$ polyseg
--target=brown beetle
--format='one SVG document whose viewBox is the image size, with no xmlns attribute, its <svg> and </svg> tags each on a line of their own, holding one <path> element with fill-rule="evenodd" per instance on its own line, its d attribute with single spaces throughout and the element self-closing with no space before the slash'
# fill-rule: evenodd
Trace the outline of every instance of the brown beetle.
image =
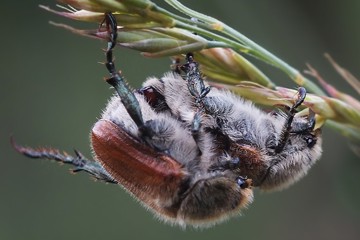
<svg viewBox="0 0 360 240">
<path fill-rule="evenodd" d="M 169 73 L 160 79 L 149 79 L 144 84 L 144 88 L 134 92 L 128 88 L 121 74 L 116 71 L 112 55 L 117 36 L 117 22 L 111 13 L 107 13 L 105 19 L 109 39 L 106 55 L 106 65 L 111 77 L 106 81 L 115 88 L 117 95 L 111 98 L 99 121 L 93 126 L 91 138 L 96 161 L 87 160 L 79 152 L 73 157 L 53 149 L 34 149 L 20 146 L 13 142 L 14 147 L 20 152 L 30 157 L 55 159 L 75 166 L 74 171 L 86 171 L 98 179 L 108 182 L 120 184 L 147 207 L 165 221 L 179 225 L 210 226 L 240 212 L 240 210 L 253 201 L 252 187 L 269 190 L 286 187 L 306 174 L 310 167 L 321 157 L 321 138 L 319 130 L 314 130 L 315 119 L 312 113 L 306 118 L 295 116 L 296 109 L 305 100 L 306 92 L 304 88 L 299 88 L 299 96 L 287 113 L 268 114 L 255 107 L 252 103 L 244 100 L 225 90 L 211 89 L 204 82 L 192 54 L 186 56 L 187 63 L 179 67 L 175 73 Z M 178 72 L 185 72 L 184 79 Z"/>
</svg>

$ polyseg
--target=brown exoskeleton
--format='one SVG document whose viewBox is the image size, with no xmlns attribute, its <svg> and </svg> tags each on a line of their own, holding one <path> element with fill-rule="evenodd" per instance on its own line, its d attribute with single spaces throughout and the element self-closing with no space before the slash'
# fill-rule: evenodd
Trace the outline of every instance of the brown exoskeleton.
<svg viewBox="0 0 360 240">
<path fill-rule="evenodd" d="M 86 160 L 78 151 L 75 157 L 62 154 L 57 150 L 49 149 L 34 149 L 13 144 L 18 151 L 32 158 L 48 158 L 75 165 L 74 171 L 86 171 L 98 179 L 108 182 L 120 184 L 163 220 L 182 226 L 209 226 L 237 214 L 253 200 L 252 186 L 268 190 L 283 188 L 301 178 L 321 156 L 321 138 L 319 130 L 314 130 L 315 118 L 311 113 L 307 119 L 295 116 L 296 110 L 305 99 L 306 93 L 305 88 L 299 88 L 298 97 L 288 113 L 268 114 L 255 107 L 251 102 L 246 101 L 226 90 L 211 89 L 205 85 L 192 54 L 186 56 L 187 63 L 177 69 L 185 73 L 185 78 L 175 72 L 169 73 L 160 79 L 148 79 L 142 89 L 132 92 L 127 86 L 121 74 L 116 71 L 113 60 L 112 51 L 115 46 L 117 37 L 117 22 L 111 13 L 106 13 L 105 18 L 109 39 L 106 55 L 106 66 L 111 76 L 106 81 L 115 88 L 117 95 L 112 97 L 103 113 L 101 118 L 92 128 L 91 139 L 95 161 Z"/>
</svg>

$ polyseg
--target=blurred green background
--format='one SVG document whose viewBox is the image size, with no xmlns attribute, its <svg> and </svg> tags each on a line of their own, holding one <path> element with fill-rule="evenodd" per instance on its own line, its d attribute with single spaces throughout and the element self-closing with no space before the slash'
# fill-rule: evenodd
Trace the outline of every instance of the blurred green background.
<svg viewBox="0 0 360 240">
<path fill-rule="evenodd" d="M 12 133 L 19 143 L 31 146 L 51 146 L 71 152 L 74 147 L 90 158 L 89 132 L 112 92 L 102 79 L 107 73 L 104 67 L 97 63 L 105 60 L 101 50 L 106 43 L 77 36 L 48 24 L 48 20 L 68 23 L 79 27 L 96 28 L 96 24 L 82 24 L 61 18 L 40 9 L 37 4 L 55 6 L 55 0 L 38 0 L 34 1 L 3 1 L 0 10 L 1 21 L 0 108 L 0 240 L 41 239 L 149 239 L 208 239 L 360 239 L 360 159 L 351 152 L 345 138 L 328 129 L 324 129 L 324 153 L 322 158 L 304 179 L 285 191 L 273 193 L 263 193 L 256 191 L 255 202 L 239 217 L 210 229 L 200 230 L 189 229 L 185 231 L 159 222 L 119 187 L 92 181 L 86 174 L 69 175 L 67 167 L 41 160 L 28 159 L 14 152 L 9 143 L 9 137 Z M 300 70 L 305 69 L 305 63 L 309 62 L 321 72 L 327 80 L 337 87 L 358 97 L 334 71 L 323 57 L 323 52 L 328 52 L 342 65 L 347 67 L 355 76 L 360 77 L 359 63 L 360 59 L 360 0 L 333 1 L 325 0 L 312 1 L 308 0 L 289 1 L 247 0 L 197 1 L 183 0 L 188 6 L 223 20 Z M 115 52 L 117 66 L 121 68 L 132 86 L 137 87 L 149 75 L 159 76 L 170 68 L 168 59 L 145 59 L 136 52 L 118 48 Z M 296 87 L 281 73 L 267 66 L 263 69 L 275 81 L 289 87 Z"/>
</svg>

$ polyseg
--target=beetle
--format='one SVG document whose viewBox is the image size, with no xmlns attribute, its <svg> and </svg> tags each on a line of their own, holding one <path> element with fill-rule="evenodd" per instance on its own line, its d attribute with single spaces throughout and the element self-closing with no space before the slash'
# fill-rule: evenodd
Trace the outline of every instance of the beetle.
<svg viewBox="0 0 360 240">
<path fill-rule="evenodd" d="M 95 161 L 86 159 L 80 152 L 75 151 L 75 157 L 63 153 L 55 149 L 25 147 L 12 142 L 17 151 L 29 157 L 54 159 L 75 166 L 73 172 L 84 171 L 100 180 L 120 185 L 164 221 L 181 226 L 208 227 L 239 213 L 253 201 L 253 187 L 268 190 L 275 190 L 287 187 L 305 175 L 310 168 L 321 156 L 321 129 L 315 129 L 315 117 L 311 112 L 307 118 L 296 116 L 296 110 L 303 102 L 306 96 L 306 89 L 299 88 L 297 97 L 287 112 L 267 113 L 229 91 L 209 87 L 202 77 L 198 64 L 191 53 L 186 54 L 186 64 L 178 65 L 175 71 L 165 74 L 161 79 L 151 78 L 146 81 L 141 89 L 133 91 L 128 87 L 121 73 L 116 70 L 113 58 L 113 51 L 117 38 L 117 21 L 111 13 L 105 13 L 106 30 L 109 36 L 106 52 L 106 68 L 111 76 L 106 80 L 117 92 L 109 101 L 100 119 L 94 125 L 91 132 L 91 142 Z"/>
</svg>

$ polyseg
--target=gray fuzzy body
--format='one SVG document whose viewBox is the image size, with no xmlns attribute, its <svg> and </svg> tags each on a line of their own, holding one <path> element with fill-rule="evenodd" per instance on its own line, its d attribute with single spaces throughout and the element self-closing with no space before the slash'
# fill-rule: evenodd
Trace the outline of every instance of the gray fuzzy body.
<svg viewBox="0 0 360 240">
<path fill-rule="evenodd" d="M 266 178 L 262 175 L 258 176 L 252 176 L 254 184 L 262 189 L 271 190 L 281 189 L 290 185 L 305 175 L 314 163 L 320 158 L 322 151 L 321 145 L 322 141 L 319 130 L 315 133 L 298 133 L 290 134 L 289 139 L 282 152 L 276 154 L 273 148 L 278 143 L 280 135 L 286 119 L 286 114 L 281 112 L 277 114 L 265 112 L 257 107 L 251 102 L 243 99 L 227 90 L 212 88 L 205 98 L 206 104 L 206 112 L 203 117 L 202 122 L 202 127 L 206 133 L 206 129 L 217 129 L 224 135 L 228 137 L 231 142 L 242 144 L 247 144 L 256 148 L 261 156 L 263 162 L 264 172 L 268 171 Z M 181 76 L 171 73 L 167 73 L 161 79 L 153 78 L 149 78 L 144 84 L 144 86 L 152 86 L 165 97 L 165 100 L 169 107 L 172 115 L 186 123 L 188 127 L 190 126 L 195 114 L 196 110 L 193 99 L 189 92 L 185 81 Z M 302 117 L 295 117 L 291 127 L 295 129 L 299 126 L 306 124 L 307 119 Z M 306 137 L 310 134 L 316 135 L 316 144 L 310 148 L 307 146 Z M 204 152 L 217 147 L 212 145 L 212 141 L 208 141 L 205 133 L 203 150 L 204 148 Z M 209 158 L 204 162 L 214 161 Z"/>
<path fill-rule="evenodd" d="M 239 184 L 238 179 L 251 179 L 253 187 L 258 187 L 265 190 L 274 190 L 281 189 L 290 185 L 305 175 L 313 164 L 321 157 L 321 138 L 319 132 L 291 133 L 287 142 L 281 152 L 277 153 L 273 150 L 278 142 L 287 116 L 282 113 L 278 114 L 266 113 L 247 101 L 226 90 L 212 88 L 203 100 L 204 110 L 201 115 L 201 126 L 197 140 L 193 137 L 192 128 L 193 120 L 198 107 L 190 93 L 186 82 L 181 76 L 173 73 L 167 73 L 161 79 L 150 78 L 144 83 L 144 87 L 151 87 L 163 96 L 165 108 L 157 109 L 150 105 L 144 95 L 135 93 L 140 106 L 144 122 L 153 129 L 155 133 L 148 142 L 158 151 L 162 151 L 180 163 L 186 175 L 184 191 L 175 190 L 171 199 L 155 203 L 162 207 L 169 207 L 174 208 L 174 215 L 170 216 L 159 214 L 161 219 L 183 226 L 190 224 L 196 226 L 208 226 L 237 214 L 253 200 L 252 187 Z M 102 115 L 103 119 L 109 120 L 125 130 L 141 142 L 143 137 L 139 131 L 138 127 L 131 118 L 118 97 L 114 96 L 110 100 Z M 306 123 L 306 118 L 295 117 L 292 125 L 296 128 Z M 313 137 L 316 143 L 310 147 L 306 139 Z"/>
</svg>

